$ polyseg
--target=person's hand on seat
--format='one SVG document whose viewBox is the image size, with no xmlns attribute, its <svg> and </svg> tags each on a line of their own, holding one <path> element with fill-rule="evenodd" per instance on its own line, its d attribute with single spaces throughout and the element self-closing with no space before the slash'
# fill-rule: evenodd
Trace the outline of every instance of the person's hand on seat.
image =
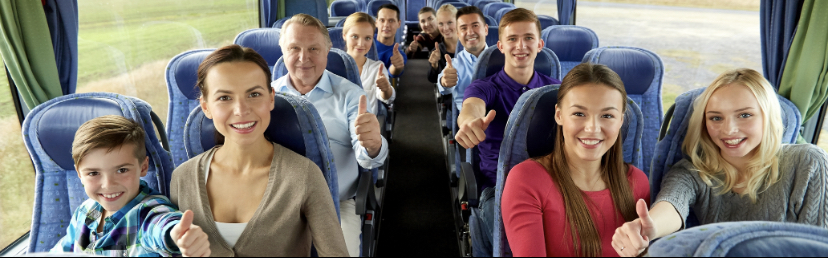
<svg viewBox="0 0 828 258">
<path fill-rule="evenodd" d="M 482 142 L 486 139 L 485 131 L 491 122 L 495 119 L 496 112 L 492 109 L 485 117 L 477 118 L 470 121 L 461 125 L 459 130 L 455 137 L 456 141 L 464 148 L 468 149 L 472 148 Z"/>
</svg>

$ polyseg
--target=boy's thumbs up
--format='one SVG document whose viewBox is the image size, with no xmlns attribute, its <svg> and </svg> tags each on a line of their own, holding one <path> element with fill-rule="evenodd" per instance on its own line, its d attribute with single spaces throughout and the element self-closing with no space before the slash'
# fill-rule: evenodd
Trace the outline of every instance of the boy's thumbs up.
<svg viewBox="0 0 828 258">
<path fill-rule="evenodd" d="M 177 239 L 184 235 L 190 228 L 192 224 L 193 220 L 193 212 L 189 210 L 188 210 L 186 211 L 185 211 L 179 223 L 175 226 L 174 227 L 171 232 L 171 236 L 173 239 Z"/>
</svg>

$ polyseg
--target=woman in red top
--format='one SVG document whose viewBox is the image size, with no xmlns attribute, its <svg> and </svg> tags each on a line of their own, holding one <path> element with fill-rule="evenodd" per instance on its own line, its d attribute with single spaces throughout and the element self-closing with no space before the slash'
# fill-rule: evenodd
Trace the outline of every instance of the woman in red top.
<svg viewBox="0 0 828 258">
<path fill-rule="evenodd" d="M 650 200 L 649 181 L 641 170 L 623 161 L 622 140 L 619 135 L 623 122 L 626 105 L 626 93 L 620 77 L 606 66 L 586 63 L 577 66 L 564 78 L 558 93 L 555 117 L 558 127 L 553 153 L 546 156 L 527 160 L 516 166 L 509 172 L 502 197 L 502 211 L 506 234 L 515 256 L 618 256 L 611 244 L 614 230 L 626 222 L 636 219 L 636 199 Z"/>
</svg>

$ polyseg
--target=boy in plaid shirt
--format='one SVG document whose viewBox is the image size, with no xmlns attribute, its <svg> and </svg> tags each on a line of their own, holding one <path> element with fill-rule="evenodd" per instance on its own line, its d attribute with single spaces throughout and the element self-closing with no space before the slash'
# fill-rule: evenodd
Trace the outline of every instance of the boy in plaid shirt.
<svg viewBox="0 0 828 258">
<path fill-rule="evenodd" d="M 75 168 L 89 198 L 80 205 L 75 211 L 65 237 L 61 239 L 51 252 L 72 252 L 111 256 L 210 256 L 208 237 L 198 226 L 192 224 L 193 215 L 190 210 L 182 214 L 167 198 L 151 188 L 139 178 L 147 174 L 149 160 L 146 154 L 144 132 L 140 124 L 120 116 L 110 115 L 93 119 L 83 124 L 76 133 L 72 148 L 72 154 L 75 164 Z"/>
</svg>

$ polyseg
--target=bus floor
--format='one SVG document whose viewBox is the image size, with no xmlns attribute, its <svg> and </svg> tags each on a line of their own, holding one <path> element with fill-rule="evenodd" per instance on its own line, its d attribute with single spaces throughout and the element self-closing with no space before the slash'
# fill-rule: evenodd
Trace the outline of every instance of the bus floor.
<svg viewBox="0 0 828 258">
<path fill-rule="evenodd" d="M 395 103 L 396 119 L 393 131 L 393 140 L 390 144 L 390 164 L 377 243 L 377 256 L 459 256 L 458 240 L 454 225 L 451 203 L 450 183 L 446 169 L 434 94 L 434 87 L 426 78 L 430 66 L 426 59 L 409 59 L 397 91 Z"/>
</svg>

